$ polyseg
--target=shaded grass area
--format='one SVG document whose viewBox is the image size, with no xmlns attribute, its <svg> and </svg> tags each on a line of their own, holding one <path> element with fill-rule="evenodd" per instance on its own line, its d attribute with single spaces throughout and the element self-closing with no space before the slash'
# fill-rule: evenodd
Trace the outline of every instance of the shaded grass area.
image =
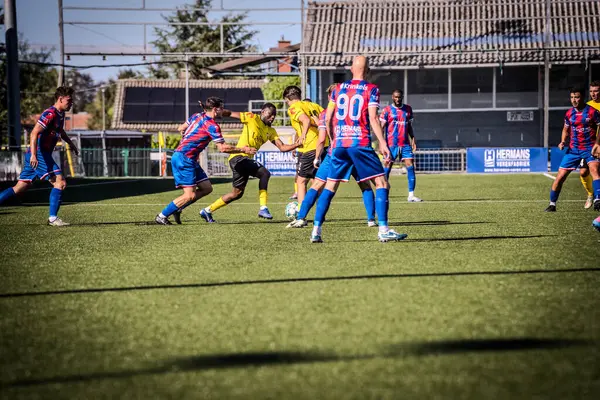
<svg viewBox="0 0 600 400">
<path fill-rule="evenodd" d="M 244 199 L 215 213 L 218 224 L 206 225 L 196 211 L 230 189 L 227 182 L 215 184 L 215 193 L 185 210 L 183 226 L 164 227 L 151 224 L 153 217 L 179 192 L 168 189 L 168 181 L 141 181 L 139 195 L 107 185 L 70 187 L 72 204 L 62 206 L 61 217 L 75 225 L 62 230 L 44 226 L 47 206 L 0 207 L 0 244 L 3 256 L 0 280 L 1 345 L 0 394 L 17 398 L 150 398 L 557 398 L 597 398 L 600 393 L 600 300 L 597 289 L 600 282 L 600 236 L 590 227 L 595 214 L 582 208 L 585 197 L 579 181 L 571 177 L 565 186 L 557 214 L 543 213 L 551 180 L 539 175 L 499 176 L 418 176 L 418 193 L 427 203 L 406 204 L 406 179 L 394 176 L 390 212 L 391 226 L 410 235 L 404 242 L 383 244 L 376 241 L 376 230 L 366 227 L 360 192 L 354 184 L 343 185 L 331 208 L 322 246 L 308 244 L 309 229 L 285 230 L 284 208 L 292 188 L 291 179 L 272 179 L 269 200 L 275 221 L 259 221 L 256 181 L 251 181 Z M 27 204 L 48 201 L 41 196 L 22 200 Z"/>
</svg>

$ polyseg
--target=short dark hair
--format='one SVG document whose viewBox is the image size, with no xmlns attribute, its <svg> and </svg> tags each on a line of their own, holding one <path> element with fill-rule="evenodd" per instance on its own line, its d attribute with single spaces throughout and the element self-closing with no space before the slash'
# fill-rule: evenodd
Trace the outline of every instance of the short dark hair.
<svg viewBox="0 0 600 400">
<path fill-rule="evenodd" d="M 204 103 L 203 104 L 204 109 L 208 111 L 212 110 L 214 108 L 221 108 L 225 105 L 224 104 L 223 100 L 217 97 L 208 97 Z"/>
<path fill-rule="evenodd" d="M 398 94 L 403 95 L 403 90 L 399 89 L 395 89 L 394 91 L 393 89 L 392 95 L 396 93 L 400 93 Z"/>
<path fill-rule="evenodd" d="M 275 105 L 269 102 L 266 103 L 262 105 L 261 111 L 266 110 L 264 109 L 268 109 L 274 114 L 275 114 L 277 110 Z"/>
<path fill-rule="evenodd" d="M 578 93 L 583 96 L 585 92 L 584 91 L 582 88 L 578 87 L 572 87 L 569 92 L 570 94 L 574 93 Z"/>
<path fill-rule="evenodd" d="M 306 99 L 302 99 L 304 100 L 302 101 L 311 102 L 313 101 L 309 98 L 305 98 Z"/>
<path fill-rule="evenodd" d="M 326 91 L 327 91 L 328 95 L 332 95 L 330 94 L 336 89 L 338 84 L 336 83 L 332 83 L 334 84 L 329 85 Z"/>
<path fill-rule="evenodd" d="M 54 96 L 56 102 L 56 100 L 60 97 L 73 96 L 74 90 L 72 87 L 65 86 L 61 86 L 56 89 Z"/>
<path fill-rule="evenodd" d="M 600 87 L 600 80 L 595 80 L 590 83 L 590 87 Z"/>
<path fill-rule="evenodd" d="M 289 100 L 300 100 L 301 98 L 301 89 L 297 86 L 292 85 L 285 88 L 283 94 L 283 98 Z"/>
</svg>

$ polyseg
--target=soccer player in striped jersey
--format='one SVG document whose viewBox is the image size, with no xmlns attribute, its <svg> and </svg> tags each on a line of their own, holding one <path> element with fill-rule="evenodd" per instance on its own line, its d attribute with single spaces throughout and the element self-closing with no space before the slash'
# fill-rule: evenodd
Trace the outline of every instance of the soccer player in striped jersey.
<svg viewBox="0 0 600 400">
<path fill-rule="evenodd" d="M 314 166 L 317 170 L 313 182 L 302 203 L 296 219 L 288 224 L 286 228 L 300 228 L 307 225 L 306 218 L 310 210 L 314 205 L 320 193 L 325 186 L 330 169 L 331 161 L 331 152 L 330 139 L 327 134 L 326 125 L 326 110 L 323 110 L 319 116 L 319 125 L 318 123 L 319 134 L 315 152 Z M 354 168 L 350 173 L 356 180 L 362 192 L 363 200 L 367 214 L 367 226 L 372 227 L 377 226 L 375 219 L 375 202 L 373 190 L 369 181 L 359 182 Z M 333 84 L 328 87 L 327 91 L 329 100 L 332 92 L 336 88 L 337 84 Z M 325 156 L 321 155 L 325 149 Z"/>
<path fill-rule="evenodd" d="M 589 172 L 589 169 L 586 162 L 582 160 L 580 167 L 580 179 L 587 193 L 587 199 L 585 203 L 584 208 L 588 209 L 592 206 L 594 197 L 593 194 L 593 187 L 592 178 Z M 600 81 L 592 81 L 589 89 L 590 95 L 590 99 L 587 103 L 587 105 L 594 108 L 600 112 Z"/>
<path fill-rule="evenodd" d="M 547 212 L 556 212 L 556 204 L 563 184 L 571 171 L 575 170 L 582 160 L 586 160 L 593 180 L 594 198 L 594 209 L 600 210 L 600 172 L 599 170 L 600 160 L 593 156 L 593 147 L 597 137 L 597 131 L 600 124 L 600 112 L 584 103 L 583 95 L 583 91 L 579 89 L 572 89 L 570 92 L 570 99 L 573 107 L 568 110 L 565 116 L 561 142 L 558 146 L 561 150 L 567 145 L 567 154 L 564 156 L 550 193 L 550 205 L 544 210 Z"/>
<path fill-rule="evenodd" d="M 172 156 L 171 163 L 176 187 L 183 189 L 183 194 L 167 205 L 155 218 L 155 222 L 162 225 L 171 225 L 169 218 L 172 214 L 176 223 L 181 224 L 180 215 L 183 209 L 212 192 L 213 188 L 205 172 L 198 163 L 199 154 L 205 149 L 210 142 L 214 141 L 219 151 L 226 153 L 236 153 L 243 152 L 254 154 L 255 150 L 248 147 L 238 148 L 226 144 L 222 136 L 220 127 L 214 118 L 220 117 L 223 110 L 223 101 L 216 97 L 209 97 L 203 106 L 204 111 L 193 115 L 179 127 L 183 130 L 182 140 Z"/>
<path fill-rule="evenodd" d="M 390 155 L 378 118 L 379 90 L 377 86 L 364 80 L 369 70 L 367 59 L 363 56 L 356 56 L 351 67 L 353 79 L 339 84 L 333 92 L 327 110 L 326 118 L 327 132 L 334 138 L 330 173 L 325 188 L 318 198 L 311 238 L 312 243 L 322 243 L 322 225 L 331 202 L 341 181 L 347 181 L 348 172 L 355 167 L 359 182 L 374 181 L 376 188 L 375 200 L 379 226 L 378 239 L 383 242 L 402 240 L 408 235 L 398 233 L 388 228 L 389 188 L 383 167 L 371 144 L 371 131 L 374 132 L 379 142 L 379 149 L 387 163 Z"/>
<path fill-rule="evenodd" d="M 78 151 L 64 130 L 65 111 L 71 110 L 72 102 L 73 88 L 62 86 L 57 88 L 54 95 L 55 101 L 54 105 L 44 111 L 38 120 L 30 135 L 30 146 L 27 150 L 23 169 L 16 185 L 0 193 L 0 204 L 10 198 L 23 193 L 29 189 L 34 179 L 47 180 L 52 184 L 53 188 L 50 193 L 49 200 L 49 214 L 48 225 L 55 226 L 65 226 L 70 225 L 58 218 L 58 212 L 61 204 L 63 191 L 66 187 L 66 181 L 62 175 L 61 169 L 51 157 L 59 138 L 68 144 L 74 153 L 78 155 Z"/>
<path fill-rule="evenodd" d="M 273 143 L 280 151 L 285 152 L 291 151 L 299 147 L 299 142 L 287 145 L 282 142 L 276 131 L 271 125 L 276 115 L 276 107 L 271 103 L 264 103 L 260 114 L 254 114 L 250 112 L 235 112 L 224 109 L 223 116 L 239 119 L 243 125 L 243 130 L 236 146 L 252 149 L 252 152 L 240 151 L 230 155 L 229 162 L 233 174 L 232 191 L 217 200 L 200 212 L 200 216 L 207 222 L 211 223 L 215 222 L 212 213 L 232 202 L 240 199 L 243 195 L 250 176 L 257 177 L 259 181 L 259 218 L 269 219 L 273 218 L 267 207 L 268 193 L 268 184 L 271 174 L 262 164 L 253 159 L 253 155 L 259 150 L 262 145 L 269 141 Z"/>
<path fill-rule="evenodd" d="M 408 184 L 408 202 L 421 202 L 422 200 L 414 195 L 414 191 L 416 186 L 416 179 L 415 168 L 413 163 L 416 146 L 412 124 L 414 117 L 412 108 L 408 105 L 403 103 L 403 92 L 397 89 L 392 92 L 392 100 L 393 104 L 385 107 L 380 114 L 380 119 L 390 152 L 390 158 L 391 160 L 384 170 L 388 179 L 395 160 L 399 158 L 405 165 L 407 170 Z"/>
</svg>

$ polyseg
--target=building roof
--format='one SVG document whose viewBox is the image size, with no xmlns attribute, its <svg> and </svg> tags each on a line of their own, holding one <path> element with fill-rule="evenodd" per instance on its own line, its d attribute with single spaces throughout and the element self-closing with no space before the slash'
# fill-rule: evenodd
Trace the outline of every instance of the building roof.
<svg viewBox="0 0 600 400">
<path fill-rule="evenodd" d="M 211 72 L 222 72 L 245 67 L 250 66 L 258 65 L 282 58 L 281 54 L 269 55 L 269 52 L 276 53 L 296 53 L 300 48 L 300 44 L 295 44 L 280 48 L 275 47 L 270 49 L 264 56 L 257 56 L 238 58 L 230 60 L 205 68 L 206 71 Z"/>
<path fill-rule="evenodd" d="M 369 55 L 371 67 L 392 68 L 422 67 L 427 66 L 527 63 L 540 63 L 544 61 L 544 43 L 546 13 L 544 0 L 409 0 L 395 1 L 362 0 L 358 1 L 309 2 L 308 19 L 304 37 L 308 68 L 331 68 L 350 65 L 353 56 L 359 54 Z M 551 62 L 583 61 L 587 58 L 597 58 L 600 45 L 600 0 L 550 0 L 551 39 L 548 46 Z"/>
<path fill-rule="evenodd" d="M 73 130 L 87 130 L 87 122 L 91 116 L 87 112 L 83 112 L 72 114 L 69 112 L 65 112 L 65 119 L 64 128 L 66 131 Z M 22 125 L 26 127 L 33 127 L 40 118 L 41 114 L 34 114 L 22 120 Z"/>
<path fill-rule="evenodd" d="M 184 102 L 181 89 L 185 89 L 185 80 L 126 79 L 117 81 L 116 94 L 112 125 L 112 129 L 123 130 L 173 131 L 185 120 Z M 198 111 L 196 99 L 204 99 L 208 96 L 217 95 L 225 100 L 225 107 L 230 108 L 235 111 L 241 111 L 237 108 L 247 109 L 248 99 L 262 100 L 262 94 L 260 90 L 264 84 L 264 80 L 211 79 L 207 80 L 189 80 L 190 96 L 190 114 Z M 168 115 L 160 121 L 150 118 L 145 121 L 132 121 L 126 117 L 126 107 L 140 107 L 145 109 L 142 111 L 152 115 L 163 104 L 172 110 L 176 108 L 181 110 L 181 117 L 174 121 L 168 121 Z M 219 124 L 223 130 L 241 129 L 242 125 L 231 121 Z M 242 91 L 245 95 L 240 104 L 235 103 L 235 99 L 228 99 L 227 94 L 234 95 L 241 93 Z M 151 100 L 148 96 L 149 91 L 155 89 L 160 94 Z M 145 93 L 137 93 L 138 98 L 134 98 L 134 93 L 129 89 L 145 89 Z"/>
</svg>

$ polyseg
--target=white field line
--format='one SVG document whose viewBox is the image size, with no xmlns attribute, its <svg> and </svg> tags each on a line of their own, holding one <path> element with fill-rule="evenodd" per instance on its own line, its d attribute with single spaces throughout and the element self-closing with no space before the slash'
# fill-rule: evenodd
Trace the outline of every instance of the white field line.
<svg viewBox="0 0 600 400">
<path fill-rule="evenodd" d="M 61 205 L 73 205 L 99 207 L 125 207 L 130 206 L 135 207 L 154 206 L 163 206 L 167 203 L 105 203 L 83 202 L 62 202 Z M 545 203 L 549 200 L 545 199 L 543 200 L 460 200 L 450 201 L 449 203 L 520 203 Z M 333 204 L 363 204 L 363 201 L 334 201 Z M 258 207 L 258 202 L 236 202 L 231 205 L 250 205 Z M 438 201 L 425 201 L 417 204 L 439 204 L 446 203 L 442 200 Z M 46 206 L 50 203 L 23 203 L 23 205 L 30 206 Z M 269 205 L 287 205 L 289 202 L 270 202 Z M 560 203 L 575 202 L 582 202 L 582 200 L 561 200 Z M 410 207 L 415 206 L 411 203 L 401 202 L 399 203 L 404 204 L 404 203 Z"/>
<path fill-rule="evenodd" d="M 556 177 L 548 173 L 543 173 L 544 176 L 549 178 L 550 179 L 554 180 L 555 178 Z"/>
<path fill-rule="evenodd" d="M 139 179 L 131 179 L 133 180 L 116 181 L 102 182 L 90 183 L 75 185 L 67 185 L 67 189 L 73 188 L 84 187 L 102 185 L 117 184 L 128 183 L 137 182 L 141 180 Z M 49 187 L 41 188 L 30 189 L 27 191 L 36 191 L 51 190 L 52 186 L 50 185 Z"/>
</svg>

